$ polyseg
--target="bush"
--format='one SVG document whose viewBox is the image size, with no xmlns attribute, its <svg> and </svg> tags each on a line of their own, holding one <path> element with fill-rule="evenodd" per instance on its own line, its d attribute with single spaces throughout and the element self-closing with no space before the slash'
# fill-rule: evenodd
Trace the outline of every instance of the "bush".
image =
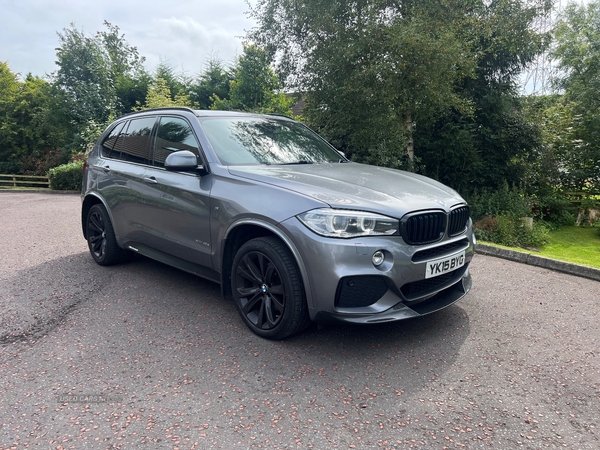
<svg viewBox="0 0 600 450">
<path fill-rule="evenodd" d="M 575 224 L 576 216 L 571 212 L 575 212 L 570 199 L 566 194 L 558 193 L 554 193 L 556 194 L 538 197 L 533 200 L 532 215 L 534 218 L 543 220 L 560 228 L 562 226 L 570 226 Z"/>
<path fill-rule="evenodd" d="M 73 162 L 55 167 L 49 170 L 47 175 L 50 183 L 50 188 L 56 190 L 73 190 L 77 191 L 81 190 L 82 182 L 83 161 Z"/>
<path fill-rule="evenodd" d="M 506 216 L 515 219 L 531 216 L 533 201 L 524 191 L 514 186 L 511 189 L 505 181 L 502 188 L 496 191 L 485 190 L 474 193 L 467 198 L 471 210 L 471 214 L 474 220 L 480 220 L 486 217 L 493 217 Z"/>
<path fill-rule="evenodd" d="M 539 247 L 545 245 L 548 241 L 549 228 L 542 222 L 534 222 L 531 228 L 522 220 L 505 215 L 501 215 L 496 217 L 486 217 L 474 223 L 474 228 L 476 236 L 479 240 L 487 241 L 503 245 L 515 247 Z"/>
</svg>

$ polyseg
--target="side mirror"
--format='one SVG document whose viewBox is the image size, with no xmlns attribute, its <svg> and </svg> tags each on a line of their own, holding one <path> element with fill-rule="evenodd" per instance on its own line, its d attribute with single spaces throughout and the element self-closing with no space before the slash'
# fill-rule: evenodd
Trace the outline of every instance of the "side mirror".
<svg viewBox="0 0 600 450">
<path fill-rule="evenodd" d="M 186 150 L 182 150 L 170 154 L 167 157 L 164 164 L 165 169 L 172 171 L 181 171 L 204 170 L 203 166 L 198 164 L 198 158 L 195 154 L 190 151 Z"/>
</svg>

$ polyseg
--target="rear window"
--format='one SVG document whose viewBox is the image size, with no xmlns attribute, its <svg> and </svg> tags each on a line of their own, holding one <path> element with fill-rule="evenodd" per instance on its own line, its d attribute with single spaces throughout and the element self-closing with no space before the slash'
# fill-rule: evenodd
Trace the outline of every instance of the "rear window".
<svg viewBox="0 0 600 450">
<path fill-rule="evenodd" d="M 143 117 L 145 118 L 134 119 L 130 121 L 126 131 L 121 132 L 118 140 L 121 151 L 120 160 L 146 164 L 151 163 L 151 149 L 150 142 L 153 128 L 156 121 L 156 117 Z"/>
<path fill-rule="evenodd" d="M 109 158 L 119 158 L 120 154 L 119 142 L 118 140 L 119 134 L 123 128 L 125 122 L 122 122 L 113 128 L 113 129 L 108 136 L 104 141 L 102 145 L 102 156 Z"/>
</svg>

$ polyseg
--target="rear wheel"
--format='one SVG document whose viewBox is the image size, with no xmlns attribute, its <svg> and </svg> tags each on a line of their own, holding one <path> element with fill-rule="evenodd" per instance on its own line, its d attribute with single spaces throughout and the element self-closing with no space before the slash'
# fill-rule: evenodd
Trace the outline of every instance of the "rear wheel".
<svg viewBox="0 0 600 450">
<path fill-rule="evenodd" d="M 270 339 L 282 339 L 300 331 L 308 325 L 309 321 L 308 311 L 302 284 L 296 264 L 288 250 L 278 239 L 271 237 L 261 237 L 246 242 L 238 251 L 234 259 L 232 274 L 232 289 L 234 301 L 241 316 L 248 327 L 259 336 Z"/>
<path fill-rule="evenodd" d="M 100 204 L 95 204 L 90 209 L 87 216 L 86 225 L 86 231 L 89 250 L 93 258 L 98 264 L 106 266 L 116 264 L 125 260 L 130 256 L 130 252 L 122 249 L 118 246 L 110 218 L 104 206 Z"/>
</svg>

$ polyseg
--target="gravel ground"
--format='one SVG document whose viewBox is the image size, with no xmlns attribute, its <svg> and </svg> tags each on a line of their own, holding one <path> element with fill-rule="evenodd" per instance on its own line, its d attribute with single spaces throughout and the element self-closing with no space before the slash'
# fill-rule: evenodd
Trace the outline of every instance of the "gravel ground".
<svg viewBox="0 0 600 450">
<path fill-rule="evenodd" d="M 342 326 L 315 327 L 282 342 L 259 339 L 246 329 L 232 305 L 220 299 L 219 286 L 141 257 L 119 267 L 103 268 L 92 262 L 79 227 L 80 198 L 75 195 L 0 193 L 0 382 L 0 448 L 143 448 L 172 449 L 302 448 L 537 449 L 550 448 L 599 449 L 600 393 L 599 316 L 600 286 L 598 282 L 478 254 L 472 263 L 474 289 L 466 298 L 443 311 L 420 319 L 368 327 Z"/>
</svg>

